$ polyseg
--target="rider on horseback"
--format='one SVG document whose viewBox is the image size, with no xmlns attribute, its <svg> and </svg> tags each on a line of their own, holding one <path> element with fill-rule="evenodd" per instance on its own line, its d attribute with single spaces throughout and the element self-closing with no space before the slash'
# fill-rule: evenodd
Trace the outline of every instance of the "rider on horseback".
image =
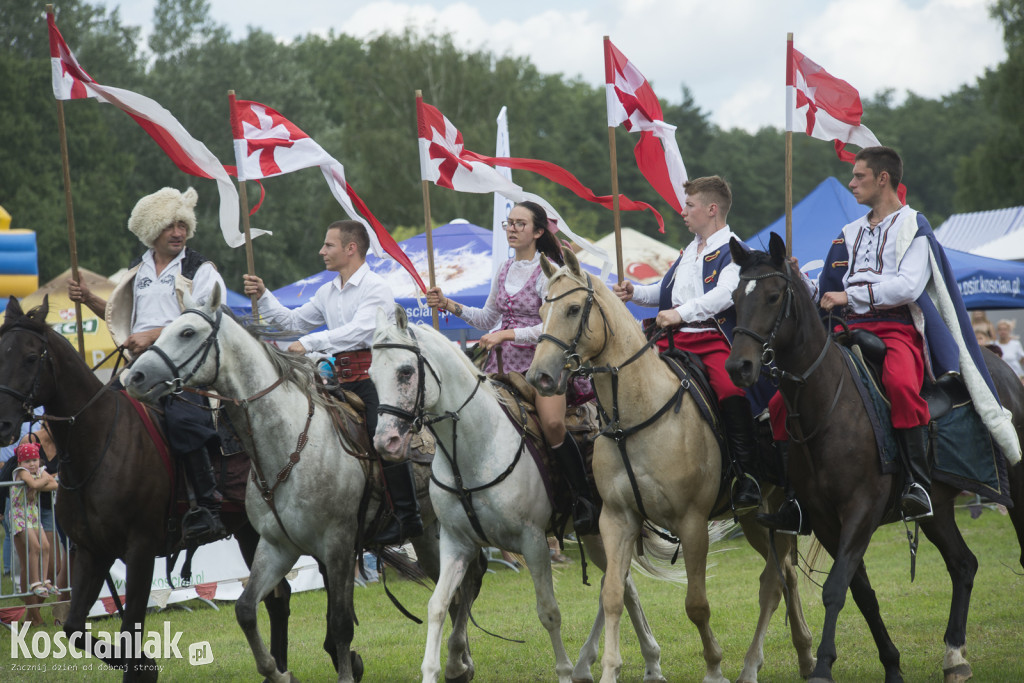
<svg viewBox="0 0 1024 683">
<path fill-rule="evenodd" d="M 227 290 L 214 264 L 185 244 L 195 234 L 197 193 L 191 187 L 184 193 L 172 188 L 164 188 L 139 200 L 129 217 L 128 228 L 147 247 L 147 251 L 130 264 L 131 268 L 115 289 L 108 302 L 92 292 L 84 282 L 68 281 L 68 295 L 73 301 L 85 304 L 97 315 L 105 316 L 112 338 L 135 358 L 156 341 L 164 327 L 181 315 L 174 287 L 177 276 L 184 277 L 196 301 L 206 301 L 216 285 Z M 227 532 L 219 516 L 221 499 L 207 449 L 219 447 L 219 438 L 204 400 L 189 393 L 161 399 L 165 434 L 170 448 L 183 462 L 200 510 L 183 520 L 183 538 L 187 544 L 204 544 L 225 537 Z"/>
<path fill-rule="evenodd" d="M 439 287 L 430 288 L 427 293 L 427 305 L 451 312 L 480 329 L 490 329 L 500 322 L 500 328 L 481 337 L 479 344 L 486 350 L 503 349 L 503 371 L 525 373 L 530 366 L 542 328 L 539 310 L 547 289 L 547 278 L 541 274 L 540 253 L 561 266 L 563 260 L 544 208 L 530 200 L 513 206 L 504 224 L 509 245 L 515 252 L 515 256 L 503 265 L 494 279 L 490 294 L 483 308 L 466 307 L 444 296 Z M 566 398 L 564 394 L 545 397 L 538 394 L 535 403 L 540 424 L 550 451 L 570 487 L 573 498 L 574 529 L 578 535 L 597 533 L 598 512 L 593 503 L 582 455 L 577 444 L 565 427 Z M 496 353 L 491 355 L 483 371 L 490 373 L 498 372 Z"/>
<path fill-rule="evenodd" d="M 745 473 L 758 454 L 750 403 L 744 391 L 733 384 L 723 367 L 730 351 L 729 337 L 735 322 L 732 294 L 739 281 L 739 268 L 731 262 L 729 242 L 734 235 L 726 222 L 733 198 L 728 183 L 717 175 L 687 181 L 684 186 L 687 196 L 682 215 L 689 229 L 696 237 L 685 249 L 660 282 L 637 286 L 626 280 L 612 288 L 623 302 L 634 301 L 643 306 L 658 306 L 656 325 L 663 328 L 681 325 L 674 335 L 675 347 L 698 355 L 706 366 L 710 383 L 718 398 L 734 481 L 731 491 L 734 510 L 739 511 L 759 506 L 761 500 L 759 488 L 755 480 Z M 657 342 L 662 352 L 668 347 L 668 338 Z"/>
<path fill-rule="evenodd" d="M 367 372 L 370 364 L 370 348 L 376 324 L 376 312 L 380 306 L 393 321 L 395 303 L 390 286 L 366 265 L 369 237 L 362 223 L 351 219 L 329 224 L 320 254 L 327 270 L 337 272 L 338 277 L 321 286 L 310 300 L 293 311 L 282 305 L 257 276 L 244 274 L 244 292 L 250 296 L 259 296 L 259 314 L 269 321 L 306 334 L 290 345 L 287 350 L 294 353 L 314 353 L 334 356 L 337 377 L 343 388 L 358 395 L 364 401 L 367 433 L 372 444 L 378 418 L 377 408 L 379 403 L 377 391 Z M 384 482 L 394 506 L 395 515 L 388 526 L 372 539 L 371 545 L 395 545 L 422 534 L 423 530 L 410 461 L 385 464 L 383 468 Z M 309 332 L 324 325 L 328 328 L 324 331 Z"/>
<path fill-rule="evenodd" d="M 844 311 L 848 327 L 866 329 L 879 337 L 887 347 L 881 380 L 891 403 L 892 425 L 899 441 L 906 481 L 900 503 L 906 521 L 931 517 L 932 505 L 929 495 L 931 476 L 928 452 L 929 407 L 920 394 L 927 368 L 936 378 L 947 371 L 960 371 L 963 364 L 973 362 L 960 353 L 945 321 L 936 310 L 942 301 L 933 302 L 929 290 L 944 291 L 943 282 L 933 280 L 933 265 L 943 253 L 925 217 L 904 204 L 897 193 L 903 173 L 902 160 L 894 150 L 884 147 L 868 147 L 857 153 L 850 187 L 858 202 L 871 208 L 865 216 L 845 226 L 831 248 L 818 284 L 821 309 Z M 758 515 L 759 522 L 771 528 L 794 534 L 801 525 L 801 510 L 798 502 L 791 497 L 775 515 Z M 780 400 L 772 399 L 772 419 L 777 438 L 786 438 L 779 430 L 785 409 Z M 968 316 L 959 297 L 951 298 L 951 314 L 965 322 Z M 962 338 L 968 349 L 977 342 L 973 335 Z M 812 291 L 815 285 L 805 278 Z M 931 354 L 924 354 L 925 343 Z"/>
</svg>

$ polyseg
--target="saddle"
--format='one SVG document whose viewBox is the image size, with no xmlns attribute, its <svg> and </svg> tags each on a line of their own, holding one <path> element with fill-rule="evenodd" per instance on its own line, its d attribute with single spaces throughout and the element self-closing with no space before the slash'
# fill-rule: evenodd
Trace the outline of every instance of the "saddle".
<svg viewBox="0 0 1024 683">
<path fill-rule="evenodd" d="M 555 491 L 567 491 L 567 487 L 563 485 L 561 473 L 549 454 L 536 412 L 535 402 L 537 394 L 536 389 L 518 372 L 487 375 L 497 390 L 506 414 L 527 436 L 526 445 L 540 472 L 550 501 L 555 509 L 557 518 L 571 514 L 571 501 L 567 495 L 557 495 Z M 599 433 L 597 408 L 593 401 L 577 405 L 566 404 L 565 423 L 567 431 L 571 433 L 580 448 L 591 489 L 596 492 L 593 475 L 593 442 Z M 520 404 L 524 411 L 518 410 Z"/>
<path fill-rule="evenodd" d="M 948 414 L 954 407 L 971 403 L 971 398 L 960 374 L 948 373 L 935 380 L 926 376 L 920 395 L 927 402 L 932 420 L 937 420 Z M 884 343 L 878 336 L 866 329 L 854 328 L 836 335 L 836 341 L 859 354 L 872 375 L 873 381 L 884 396 L 884 388 L 881 383 L 882 369 L 887 349 Z"/>
<path fill-rule="evenodd" d="M 960 374 L 950 373 L 934 381 L 927 381 L 920 394 L 928 402 L 931 418 L 929 429 L 929 457 L 932 463 L 933 478 L 960 489 L 973 492 L 997 502 L 1009 500 L 1005 458 L 996 457 L 999 451 L 974 408 Z M 884 395 L 880 380 L 885 351 L 884 343 L 875 335 L 866 330 L 857 329 L 837 335 L 837 341 L 845 346 L 846 360 L 858 381 L 856 385 L 873 426 L 882 473 L 894 473 L 899 471 L 896 460 L 898 446 L 891 424 L 888 399 Z"/>
</svg>

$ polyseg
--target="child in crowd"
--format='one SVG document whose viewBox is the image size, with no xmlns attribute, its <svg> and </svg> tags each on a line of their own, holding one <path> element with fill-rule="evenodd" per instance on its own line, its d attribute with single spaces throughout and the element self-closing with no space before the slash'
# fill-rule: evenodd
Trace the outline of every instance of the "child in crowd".
<svg viewBox="0 0 1024 683">
<path fill-rule="evenodd" d="M 22 592 L 30 592 L 41 599 L 58 594 L 57 590 L 50 581 L 41 581 L 40 569 L 46 566 L 49 560 L 49 543 L 40 525 L 39 496 L 40 491 L 53 491 L 58 487 L 57 480 L 40 466 L 40 447 L 38 443 L 22 443 L 16 450 L 18 465 L 13 474 L 13 482 L 24 482 L 24 486 L 15 486 L 11 492 L 10 526 L 21 569 Z M 38 619 L 32 618 L 34 624 Z"/>
</svg>

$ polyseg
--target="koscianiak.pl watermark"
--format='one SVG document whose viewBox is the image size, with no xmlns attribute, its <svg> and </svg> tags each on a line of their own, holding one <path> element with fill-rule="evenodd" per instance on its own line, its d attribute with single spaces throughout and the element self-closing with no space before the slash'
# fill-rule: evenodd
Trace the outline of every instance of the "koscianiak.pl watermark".
<svg viewBox="0 0 1024 683">
<path fill-rule="evenodd" d="M 215 661 L 209 641 L 194 642 L 186 645 L 182 643 L 183 632 L 171 632 L 170 624 L 165 622 L 162 631 L 143 631 L 139 623 L 135 629 L 112 634 L 105 631 L 92 632 L 92 623 L 86 623 L 85 630 L 69 636 L 62 631 L 53 634 L 43 631 L 30 631 L 28 622 L 11 624 L 10 665 L 12 671 L 49 673 L 56 672 L 88 671 L 108 667 L 102 660 L 138 659 L 143 656 L 148 658 L 142 666 L 151 668 L 158 673 L 165 669 L 164 660 L 185 659 L 193 666 L 201 666 Z"/>
</svg>

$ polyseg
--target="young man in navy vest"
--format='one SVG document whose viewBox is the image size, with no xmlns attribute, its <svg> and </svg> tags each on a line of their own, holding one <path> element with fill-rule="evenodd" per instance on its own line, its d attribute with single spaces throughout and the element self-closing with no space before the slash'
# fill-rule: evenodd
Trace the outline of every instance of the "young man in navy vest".
<svg viewBox="0 0 1024 683">
<path fill-rule="evenodd" d="M 687 196 L 682 216 L 689 230 L 695 236 L 660 282 L 648 285 L 635 285 L 627 280 L 613 288 L 622 301 L 660 308 L 655 321 L 658 328 L 680 327 L 673 335 L 676 348 L 694 353 L 701 358 L 707 369 L 710 383 L 718 398 L 734 481 L 732 492 L 734 510 L 739 511 L 760 505 L 760 493 L 755 480 L 743 473 L 757 454 L 751 409 L 744 391 L 733 384 L 723 366 L 730 352 L 731 336 L 735 321 L 732 294 L 739 281 L 739 267 L 731 262 L 729 243 L 734 234 L 728 226 L 727 217 L 733 200 L 729 184 L 718 175 L 689 180 L 684 186 Z M 657 342 L 661 351 L 668 347 L 668 339 Z"/>
</svg>

